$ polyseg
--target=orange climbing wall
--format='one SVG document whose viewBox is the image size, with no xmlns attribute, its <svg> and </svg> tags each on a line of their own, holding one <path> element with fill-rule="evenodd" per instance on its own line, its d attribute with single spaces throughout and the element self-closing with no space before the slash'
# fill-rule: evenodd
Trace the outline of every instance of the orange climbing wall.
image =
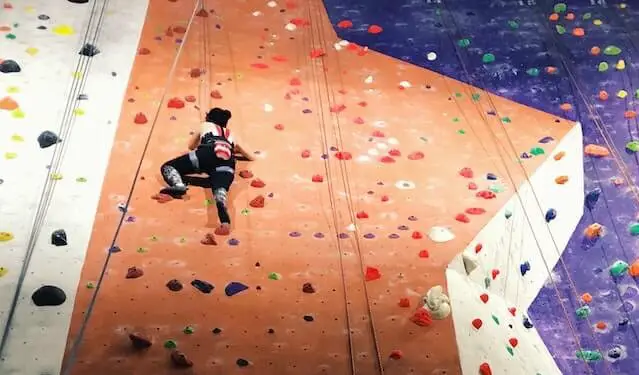
<svg viewBox="0 0 639 375">
<path fill-rule="evenodd" d="M 444 268 L 511 195 L 513 188 L 491 200 L 478 199 L 457 171 L 470 166 L 478 177 L 490 172 L 505 176 L 498 154 L 503 154 L 517 184 L 523 181 L 505 134 L 511 138 L 517 153 L 529 150 L 542 136 L 563 137 L 573 124 L 498 98 L 493 98 L 500 115 L 481 119 L 490 106 L 485 94 L 471 101 L 471 87 L 353 45 L 335 51 L 336 38 L 320 1 L 290 1 L 272 8 L 264 1 L 250 0 L 232 5 L 208 0 L 209 17 L 197 17 L 184 47 L 169 98 L 199 97 L 181 109 L 169 109 L 164 102 L 129 210 L 129 216 L 116 242 L 123 251 L 113 255 L 72 374 L 174 374 L 164 342 L 172 339 L 193 362 L 192 374 L 348 374 L 353 366 L 358 374 L 376 374 L 377 352 L 387 374 L 461 373 L 451 319 L 420 328 L 409 320 L 425 292 L 434 285 L 445 284 Z M 152 0 L 137 57 L 106 179 L 75 308 L 68 344 L 74 341 L 93 290 L 85 286 L 97 280 L 119 218 L 118 203 L 124 201 L 150 129 L 177 44 L 192 10 L 192 1 Z M 238 178 L 231 195 L 235 228 L 229 237 L 218 237 L 219 246 L 205 246 L 198 243 L 215 224 L 216 212 L 205 207 L 206 191 L 192 187 L 186 200 L 159 204 L 149 198 L 160 188 L 159 166 L 166 160 L 185 152 L 188 135 L 200 120 L 198 105 L 227 107 L 233 111 L 232 129 L 247 148 L 260 152 L 255 163 L 239 165 L 266 183 L 262 189 L 250 186 L 252 179 Z M 433 225 L 450 226 L 457 237 L 446 244 L 435 244 L 425 235 Z M 126 335 L 135 331 L 152 339 L 155 345 L 141 354 L 133 351 Z M 250 289 L 229 298 L 224 294 L 224 286 L 233 280 L 247 285 Z M 471 216 L 468 224 L 454 219 L 468 207 L 484 207 L 486 214 Z M 189 285 L 195 277 L 217 286 L 212 294 L 204 294 Z M 379 279 L 365 282 L 362 270 L 370 266 L 382 272 Z M 172 293 L 164 285 L 173 278 L 183 282 L 184 290 Z M 126 279 L 127 268 L 136 266 L 145 272 L 139 279 Z M 542 156 L 523 161 L 530 173 L 544 161 Z M 264 208 L 250 208 L 249 201 L 261 194 L 266 199 Z M 207 39 L 211 65 L 205 68 L 203 42 Z M 302 292 L 303 283 L 311 283 L 317 291 L 312 294 Z M 192 68 L 206 69 L 204 77 L 191 77 Z M 150 123 L 135 124 L 137 113 L 145 114 Z M 399 307 L 399 298 L 409 298 L 411 307 Z M 390 359 L 393 350 L 401 350 L 402 359 Z M 511 119 L 504 132 L 499 116 Z M 239 368 L 236 360 L 247 359 L 249 367 Z M 487 182 L 478 180 L 479 189 L 486 189 Z M 322 176 L 323 182 L 313 182 L 313 175 Z M 204 23 L 208 23 L 208 38 L 204 38 Z"/>
</svg>

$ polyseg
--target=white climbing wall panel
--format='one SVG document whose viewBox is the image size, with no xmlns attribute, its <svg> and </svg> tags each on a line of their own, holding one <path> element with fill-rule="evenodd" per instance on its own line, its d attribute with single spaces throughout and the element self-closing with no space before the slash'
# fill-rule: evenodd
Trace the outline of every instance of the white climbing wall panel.
<svg viewBox="0 0 639 375">
<path fill-rule="evenodd" d="M 100 33 L 95 43 L 101 52 L 93 58 L 82 93 L 89 97 L 81 102 L 70 134 L 63 140 L 66 147 L 60 169 L 62 179 L 58 181 L 21 290 L 9 337 L 0 366 L 0 374 L 57 374 L 62 360 L 77 286 L 93 224 L 104 175 L 112 147 L 122 102 L 127 86 L 147 8 L 147 1 L 110 0 L 105 13 Z M 49 130 L 59 133 L 63 113 L 87 28 L 93 3 L 75 4 L 65 1 L 32 0 L 13 2 L 13 8 L 0 10 L 0 24 L 13 25 L 14 39 L 0 38 L 0 58 L 16 60 L 23 70 L 19 73 L 0 75 L 0 98 L 7 97 L 19 103 L 20 111 L 0 110 L 0 179 L 0 232 L 11 232 L 15 239 L 0 243 L 0 267 L 5 267 L 9 272 L 0 279 L 0 320 L 4 328 L 19 277 L 40 196 L 54 148 L 40 149 L 36 140 L 41 131 Z M 59 307 L 36 307 L 31 300 L 31 293 L 44 284 L 57 285 L 67 293 L 67 302 Z M 59 247 L 51 246 L 51 232 L 63 228 L 68 236 L 69 246 Z M 103 2 L 98 2 L 89 34 L 92 39 Z M 70 35 L 61 35 L 53 31 L 73 31 Z M 118 203 L 115 197 L 114 210 Z"/>
<path fill-rule="evenodd" d="M 581 125 L 577 124 L 552 150 L 551 156 L 519 190 L 468 246 L 463 252 L 476 260 L 477 268 L 466 274 L 461 253 L 452 261 L 447 271 L 447 283 L 453 310 L 453 316 L 461 363 L 464 374 L 476 374 L 481 363 L 488 362 L 494 374 L 560 374 L 559 370 L 535 329 L 526 329 L 522 323 L 528 308 L 549 277 L 549 273 L 558 261 L 583 213 L 584 180 Z M 556 218 L 547 223 L 546 214 L 550 208 L 556 210 Z M 530 269 L 522 276 L 521 267 L 527 261 Z M 474 319 L 480 319 L 483 325 L 478 329 L 473 326 Z M 556 179 L 563 176 L 569 177 L 567 181 L 561 184 L 556 183 Z M 511 338 L 517 339 L 514 349 L 509 342 Z M 512 347 L 513 355 L 508 352 L 507 347 Z M 496 316 L 499 324 L 492 320 Z M 556 157 L 560 152 L 564 157 Z"/>
</svg>

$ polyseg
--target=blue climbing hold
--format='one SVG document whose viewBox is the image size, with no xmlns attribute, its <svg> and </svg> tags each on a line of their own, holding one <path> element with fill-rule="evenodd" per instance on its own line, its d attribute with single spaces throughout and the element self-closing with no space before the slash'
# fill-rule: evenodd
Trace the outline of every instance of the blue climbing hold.
<svg viewBox="0 0 639 375">
<path fill-rule="evenodd" d="M 225 290 L 225 294 L 230 297 L 235 295 L 248 289 L 248 286 L 238 282 L 231 282 L 226 286 Z"/>
<path fill-rule="evenodd" d="M 551 208 L 546 212 L 545 219 L 547 223 L 555 219 L 557 215 L 557 214 L 556 210 Z"/>
<path fill-rule="evenodd" d="M 486 178 L 489 180 L 497 180 L 497 176 L 495 174 L 491 173 L 487 173 Z"/>
<path fill-rule="evenodd" d="M 520 265 L 520 271 L 522 276 L 524 276 L 531 268 L 530 263 L 527 261 Z"/>
<path fill-rule="evenodd" d="M 596 188 L 586 194 L 585 199 L 585 206 L 589 209 L 593 209 L 598 201 L 599 198 L 602 192 L 600 188 Z"/>
</svg>

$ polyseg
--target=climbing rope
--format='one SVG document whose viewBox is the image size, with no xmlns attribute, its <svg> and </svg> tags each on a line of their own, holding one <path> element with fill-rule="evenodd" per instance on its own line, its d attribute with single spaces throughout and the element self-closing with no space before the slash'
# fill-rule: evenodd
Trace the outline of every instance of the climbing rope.
<svg viewBox="0 0 639 375">
<path fill-rule="evenodd" d="M 111 242 L 110 249 L 115 246 L 124 222 L 142 167 L 143 162 L 148 149 L 164 103 L 172 85 L 178 63 L 197 13 L 201 6 L 202 0 L 197 0 L 194 7 L 192 14 L 188 21 L 187 27 L 179 47 L 175 55 L 164 86 L 162 95 L 159 102 L 157 110 L 153 118 L 147 138 L 138 163 L 124 207 Z M 61 375 L 69 375 L 76 361 L 80 345 L 81 344 L 89 321 L 92 315 L 97 299 L 99 292 L 106 274 L 111 257 L 113 253 L 108 251 L 91 299 L 88 305 L 79 329 L 77 337 L 73 341 L 70 348 L 68 359 L 62 368 Z"/>
<path fill-rule="evenodd" d="M 559 289 L 555 281 L 551 276 L 551 270 L 543 254 L 537 235 L 532 231 L 532 233 L 552 284 L 554 288 L 572 334 L 574 339 L 580 350 L 583 350 L 579 338 L 573 325 L 570 320 L 568 312 L 561 298 Z M 570 287 L 578 300 L 579 297 L 574 282 L 568 273 L 566 266 L 561 256 L 561 253 L 548 224 L 546 224 L 546 228 L 549 233 L 556 251 L 559 256 L 559 262 L 565 270 L 570 283 Z M 523 165 L 520 164 L 521 169 L 527 181 L 531 187 L 531 192 L 543 216 L 543 209 L 536 193 L 532 187 L 529 176 Z M 468 81 L 472 82 L 471 76 L 455 44 L 453 43 L 457 56 Z M 475 106 L 478 110 L 479 115 L 484 119 L 488 129 L 495 142 L 498 142 L 498 138 L 490 126 L 481 109 Z M 440 15 L 442 7 L 451 15 L 451 19 L 458 34 L 460 30 L 451 11 L 447 8 L 445 4 L 438 8 Z M 587 316 L 586 319 L 590 327 L 590 332 L 598 350 L 601 352 L 601 347 L 592 329 L 592 324 Z M 506 137 L 514 155 L 517 155 L 516 148 L 506 131 Z M 496 107 L 492 99 L 492 95 L 487 92 L 490 105 L 492 110 L 496 112 Z M 532 223 L 527 212 L 524 213 L 529 226 L 532 230 Z M 523 202 L 515 184 L 516 194 L 523 207 Z M 507 173 L 510 180 L 514 185 L 514 180 L 509 170 Z M 592 372 L 592 369 L 585 363 L 588 371 Z M 446 24 L 443 16 L 441 16 L 442 24 Z M 505 126 L 502 119 L 500 119 L 501 126 Z M 611 373 L 607 363 L 607 370 Z M 505 161 L 500 152 L 500 157 Z"/>
<path fill-rule="evenodd" d="M 57 182 L 57 176 L 65 156 L 75 121 L 75 112 L 79 106 L 80 101 L 78 97 L 84 89 L 93 57 L 80 54 L 76 63 L 75 72 L 67 98 L 60 125 L 57 133 L 63 142 L 55 144 L 47 173 L 39 199 L 34 219 L 27 244 L 24 260 L 16 283 L 16 287 L 7 315 L 7 319 L 3 329 L 2 338 L 0 342 L 0 359 L 3 354 L 7 345 L 11 328 L 28 269 L 50 205 Z M 104 0 L 98 15 L 97 23 L 91 44 L 94 46 L 100 35 L 105 12 L 110 0 Z M 90 33 L 95 19 L 97 7 L 97 1 L 95 1 L 90 9 L 87 27 L 82 40 L 81 49 L 88 42 Z"/>
</svg>

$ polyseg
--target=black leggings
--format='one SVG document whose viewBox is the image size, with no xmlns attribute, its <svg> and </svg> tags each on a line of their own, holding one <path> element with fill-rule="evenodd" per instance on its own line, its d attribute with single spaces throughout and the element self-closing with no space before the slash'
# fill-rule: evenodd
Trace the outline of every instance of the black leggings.
<svg viewBox="0 0 639 375">
<path fill-rule="evenodd" d="M 200 147 L 196 151 L 182 155 L 163 164 L 161 168 L 161 174 L 169 186 L 175 186 L 181 184 L 188 184 L 191 179 L 188 175 L 203 173 L 208 174 L 208 183 L 202 187 L 208 187 L 212 189 L 218 211 L 218 215 L 222 224 L 230 224 L 230 217 L 228 213 L 228 193 L 234 180 L 235 163 L 235 159 L 227 160 L 219 159 L 213 152 L 212 147 Z M 204 184 L 197 184 L 201 186 Z"/>
</svg>

